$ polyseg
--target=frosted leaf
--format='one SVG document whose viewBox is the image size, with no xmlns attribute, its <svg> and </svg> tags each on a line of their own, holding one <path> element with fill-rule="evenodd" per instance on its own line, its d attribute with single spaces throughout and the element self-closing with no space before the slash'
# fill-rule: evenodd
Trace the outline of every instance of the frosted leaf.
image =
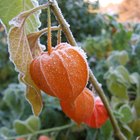
<svg viewBox="0 0 140 140">
<path fill-rule="evenodd" d="M 9 48 L 10 58 L 12 62 L 13 62 L 15 66 L 17 71 L 22 75 L 20 80 L 26 84 L 28 89 L 26 95 L 29 101 L 32 105 L 32 108 L 35 115 L 38 115 L 40 112 L 42 108 L 42 99 L 40 93 L 40 91 L 36 86 L 32 80 L 30 76 L 29 71 L 30 64 L 33 59 L 30 49 L 28 41 L 24 28 L 24 26 L 19 27 L 21 28 L 15 27 L 13 27 L 10 31 L 8 35 L 8 40 Z"/>
<path fill-rule="evenodd" d="M 9 41 L 8 45 L 9 43 L 9 49 L 10 57 L 11 61 L 15 64 L 16 68 L 17 71 L 24 74 L 27 72 L 27 68 L 31 62 L 32 61 L 32 57 L 29 46 L 25 32 L 23 28 L 13 27 L 10 31 L 8 37 Z"/>
<path fill-rule="evenodd" d="M 10 22 L 9 20 L 9 25 L 14 25 L 16 27 L 20 27 L 22 24 L 24 20 L 23 18 L 21 21 L 20 17 L 17 17 L 13 18 Z"/>
<path fill-rule="evenodd" d="M 9 31 L 10 27 L 9 22 L 12 19 L 16 16 L 21 12 L 22 12 L 24 8 L 24 10 L 28 10 L 33 8 L 39 6 L 38 1 L 36 0 L 24 0 L 24 2 L 23 4 L 23 0 L 11 0 L 13 1 L 5 0 L 1 0 L 0 3 L 0 18 L 4 24 L 7 30 L 7 32 Z M 26 24 L 28 27 L 28 31 L 27 31 L 28 33 L 36 31 L 40 25 L 39 17 L 40 11 L 38 11 L 36 12 L 27 19 L 27 24 Z M 14 23 L 16 27 L 19 27 L 20 25 L 20 21 L 18 19 L 14 19 L 14 20 L 10 22 L 10 24 L 14 25 Z M 17 24 L 16 22 L 17 20 Z"/>
<path fill-rule="evenodd" d="M 43 51 L 46 49 L 46 46 L 42 44 L 39 44 L 39 45 Z"/>
<path fill-rule="evenodd" d="M 30 76 L 28 72 L 27 75 L 22 79 L 25 80 L 26 86 L 27 84 L 26 91 L 26 99 L 28 100 L 32 107 L 32 110 L 37 117 L 39 115 L 41 111 L 43 106 L 42 101 L 41 93 L 40 92 L 40 88 L 39 90 L 37 86 L 36 88 L 36 86 L 33 81 L 32 81 Z"/>
<path fill-rule="evenodd" d="M 28 10 L 28 11 L 21 12 L 20 14 L 15 17 L 10 21 L 9 22 L 10 25 L 14 25 L 16 27 L 21 27 L 24 23 L 26 19 L 27 19 L 30 14 L 31 16 L 32 10 Z"/>
<path fill-rule="evenodd" d="M 32 33 L 27 36 L 28 37 L 29 47 L 30 45 L 30 50 L 32 54 L 33 59 L 34 58 L 40 55 L 43 51 L 43 48 L 42 50 L 41 45 L 39 41 L 39 34 L 37 33 Z"/>
<path fill-rule="evenodd" d="M 31 33 L 32 32 L 38 31 L 39 26 L 40 28 L 41 23 L 39 19 L 40 14 L 41 12 L 40 10 L 44 8 L 46 8 L 47 5 L 46 4 L 39 6 L 38 2 L 36 1 L 38 0 L 25 0 L 25 4 L 24 8 L 26 11 L 21 12 L 21 13 L 12 19 L 9 23 L 10 25 L 14 25 L 16 27 L 20 27 L 24 24 L 26 28 L 25 29 L 27 34 Z M 24 23 L 25 21 L 26 19 L 26 23 Z"/>
</svg>

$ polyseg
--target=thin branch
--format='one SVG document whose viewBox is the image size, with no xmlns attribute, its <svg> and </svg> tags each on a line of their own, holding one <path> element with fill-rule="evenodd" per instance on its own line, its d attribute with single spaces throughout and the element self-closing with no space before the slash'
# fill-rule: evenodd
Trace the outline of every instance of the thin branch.
<svg viewBox="0 0 140 140">
<path fill-rule="evenodd" d="M 14 140 L 18 138 L 26 138 L 34 135 L 48 133 L 54 131 L 59 131 L 65 129 L 66 129 L 75 125 L 76 124 L 72 123 L 70 124 L 58 127 L 50 128 L 51 129 L 46 129 L 38 131 L 31 133 L 23 135 L 13 137 L 9 137 L 5 139 L 7 140 L 13 140 L 14 138 Z"/>
<path fill-rule="evenodd" d="M 28 34 L 28 36 L 32 36 L 31 35 L 33 36 L 34 35 L 38 38 L 47 32 L 48 32 L 48 28 L 43 28 L 45 29 L 39 30 L 39 31 Z M 51 29 L 51 31 L 58 31 L 59 30 L 59 26 L 52 26 Z"/>
<path fill-rule="evenodd" d="M 90 77 L 89 79 L 91 83 L 92 84 L 99 95 L 105 106 L 107 110 L 113 127 L 114 131 L 114 135 L 120 140 L 127 140 L 121 131 L 115 118 L 111 110 L 110 106 L 106 97 L 102 88 L 98 82 L 97 81 L 91 70 L 89 68 L 89 77 Z M 64 18 L 60 9 L 58 5 L 56 0 L 52 0 L 51 3 L 51 8 L 53 12 L 56 17 L 56 18 L 61 26 L 64 33 L 67 38 L 68 42 L 73 46 L 77 46 L 77 44 L 70 29 L 68 24 Z"/>
<path fill-rule="evenodd" d="M 59 24 L 59 29 L 57 33 L 57 44 L 60 44 L 61 42 L 61 30 L 62 30 L 60 25 Z"/>
</svg>

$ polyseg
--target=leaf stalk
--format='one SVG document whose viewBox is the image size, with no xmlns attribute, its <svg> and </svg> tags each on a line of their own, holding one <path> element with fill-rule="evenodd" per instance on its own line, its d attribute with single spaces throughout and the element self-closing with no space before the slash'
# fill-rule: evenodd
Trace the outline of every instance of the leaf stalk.
<svg viewBox="0 0 140 140">
<path fill-rule="evenodd" d="M 48 51 L 49 55 L 50 55 L 52 51 L 52 47 L 51 34 L 51 17 L 50 8 L 49 6 L 47 10 L 48 14 L 48 33 L 47 40 L 48 42 L 47 43 Z"/>
</svg>

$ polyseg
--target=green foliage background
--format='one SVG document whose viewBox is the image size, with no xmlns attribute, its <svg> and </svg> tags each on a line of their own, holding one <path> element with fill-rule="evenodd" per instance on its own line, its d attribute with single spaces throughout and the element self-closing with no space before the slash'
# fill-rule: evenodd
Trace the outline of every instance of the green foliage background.
<svg viewBox="0 0 140 140">
<path fill-rule="evenodd" d="M 140 24 L 126 24 L 118 23 L 115 16 L 104 15 L 100 14 L 91 14 L 87 12 L 88 4 L 83 2 L 82 0 L 74 1 L 76 0 L 58 0 L 59 5 L 66 19 L 71 26 L 72 31 L 79 44 L 86 52 L 88 56 L 88 62 L 93 72 L 102 86 L 110 102 L 111 107 L 115 116 L 117 119 L 122 131 L 126 136 L 128 140 L 135 140 L 140 134 L 140 111 L 140 40 L 139 36 L 140 32 Z M 43 111 L 39 117 L 32 116 L 32 112 L 28 103 L 24 97 L 25 89 L 24 85 L 18 82 L 18 76 L 14 69 L 13 64 L 9 61 L 9 57 L 6 40 L 6 33 L 1 31 L 0 36 L 0 138 L 3 139 L 7 136 L 12 136 L 26 134 L 41 130 L 64 125 L 70 123 L 70 121 L 62 112 L 57 99 L 50 97 L 43 93 L 44 105 Z M 60 140 L 79 140 L 83 139 L 88 140 L 93 140 L 97 139 L 102 140 L 114 140 L 112 127 L 110 121 L 109 121 L 100 129 L 96 129 L 90 128 L 83 124 L 79 127 L 75 126 L 65 130 L 51 133 L 46 133 L 53 139 Z M 47 26 L 47 21 L 46 10 L 44 10 L 40 17 L 42 25 L 40 28 L 43 28 Z M 41 40 L 44 45 L 46 41 L 45 37 L 42 37 Z M 45 3 L 45 0 L 39 0 L 40 4 Z M 57 24 L 53 16 L 53 25 Z M 35 136 L 31 139 L 35 139 L 39 136 Z M 96 3 L 93 7 L 98 7 Z M 63 35 L 63 40 L 66 40 Z"/>
</svg>

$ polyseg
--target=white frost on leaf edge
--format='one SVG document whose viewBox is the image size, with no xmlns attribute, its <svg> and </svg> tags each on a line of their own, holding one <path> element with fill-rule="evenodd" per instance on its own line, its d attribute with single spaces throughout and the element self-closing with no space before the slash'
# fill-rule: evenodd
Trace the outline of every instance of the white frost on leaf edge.
<svg viewBox="0 0 140 140">
<path fill-rule="evenodd" d="M 26 19 L 27 18 L 30 16 L 30 13 L 27 11 L 31 9 L 29 9 L 27 10 L 26 10 L 22 12 L 11 20 L 9 21 L 9 25 L 12 25 L 16 27 L 21 27 L 23 23 Z M 38 24 L 38 29 L 41 25 L 41 23 L 39 19 L 41 12 L 41 10 L 38 10 L 34 13 L 32 13 L 36 16 L 36 20 Z M 36 0 L 31 0 L 31 1 L 33 5 L 32 9 L 33 8 L 40 6 L 39 5 L 38 1 Z"/>
</svg>

